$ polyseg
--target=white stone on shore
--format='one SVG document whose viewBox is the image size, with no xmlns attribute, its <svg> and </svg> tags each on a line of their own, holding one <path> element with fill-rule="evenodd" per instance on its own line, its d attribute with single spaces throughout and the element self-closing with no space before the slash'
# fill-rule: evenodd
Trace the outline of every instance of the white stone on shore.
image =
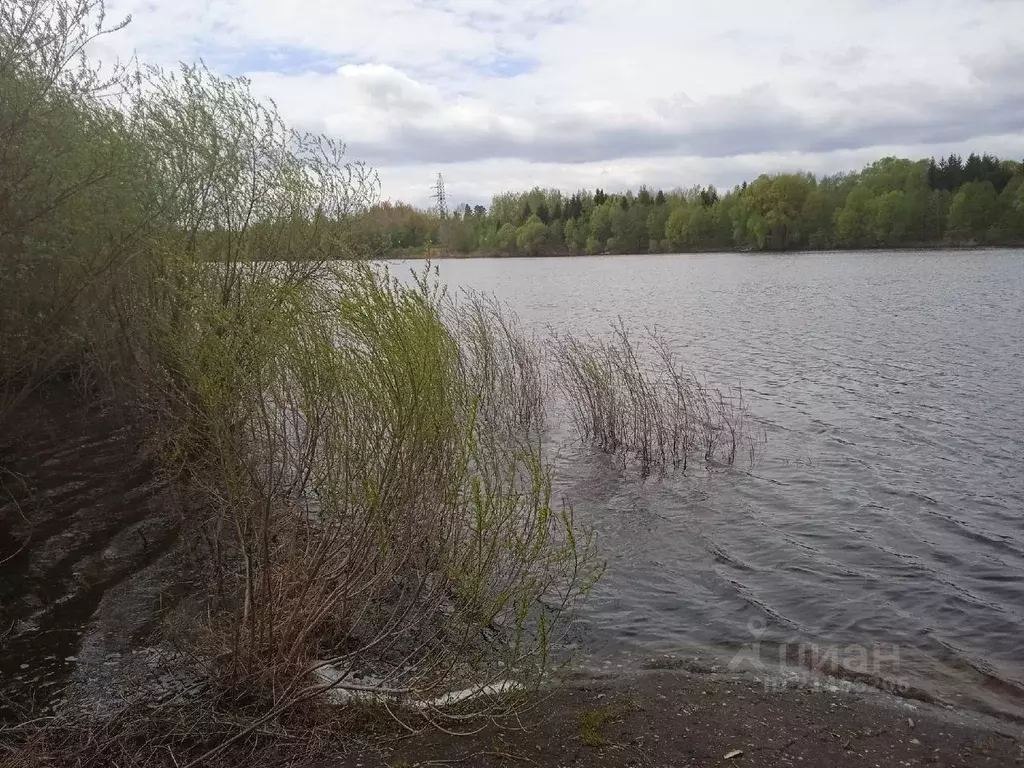
<svg viewBox="0 0 1024 768">
<path fill-rule="evenodd" d="M 334 666 L 327 664 L 321 664 L 312 670 L 314 675 L 322 684 L 335 686 L 325 691 L 328 699 L 337 705 L 357 701 L 384 703 L 394 703 L 401 702 L 415 709 L 444 708 L 466 701 L 481 695 L 494 696 L 521 690 L 523 685 L 510 680 L 501 680 L 488 684 L 449 692 L 435 698 L 424 700 L 411 698 L 388 692 L 389 687 L 382 678 L 355 672 L 344 674 Z"/>
</svg>

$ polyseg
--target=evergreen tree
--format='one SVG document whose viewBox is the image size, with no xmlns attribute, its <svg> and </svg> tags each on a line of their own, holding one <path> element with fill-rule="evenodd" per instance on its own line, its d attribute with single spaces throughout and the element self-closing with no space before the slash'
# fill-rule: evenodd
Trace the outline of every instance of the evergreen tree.
<svg viewBox="0 0 1024 768">
<path fill-rule="evenodd" d="M 545 202 L 542 200 L 537 207 L 535 213 L 538 219 L 545 225 L 549 224 L 551 220 L 551 215 Z"/>
</svg>

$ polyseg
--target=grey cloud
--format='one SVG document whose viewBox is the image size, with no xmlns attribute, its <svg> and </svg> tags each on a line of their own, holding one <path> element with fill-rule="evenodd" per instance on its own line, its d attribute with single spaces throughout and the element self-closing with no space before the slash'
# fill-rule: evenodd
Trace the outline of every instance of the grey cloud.
<svg viewBox="0 0 1024 768">
<path fill-rule="evenodd" d="M 372 104 L 378 107 L 399 111 L 406 114 L 425 114 L 431 109 L 432 105 L 429 99 L 408 93 L 400 83 L 385 79 L 381 79 L 366 84 L 363 89 Z"/>
<path fill-rule="evenodd" d="M 684 97 L 660 101 L 655 107 L 659 120 L 639 116 L 605 124 L 584 114 L 543 115 L 533 121 L 533 137 L 526 138 L 495 124 L 459 130 L 429 128 L 410 120 L 379 142 L 349 145 L 353 154 L 374 164 L 456 163 L 495 159 L 518 159 L 531 162 L 586 163 L 630 158 L 680 155 L 713 158 L 750 154 L 790 152 L 831 152 L 885 145 L 919 145 L 963 142 L 979 137 L 1021 133 L 1024 128 L 1024 83 L 1017 73 L 1024 71 L 1024 53 L 1012 52 L 969 62 L 974 84 L 942 90 L 914 83 L 843 90 L 831 82 L 816 83 L 820 99 L 831 105 L 827 110 L 801 110 L 783 102 L 766 86 L 696 105 Z"/>
<path fill-rule="evenodd" d="M 717 113 L 693 107 L 693 119 L 672 125 L 651 124 L 641 120 L 617 126 L 606 126 L 581 116 L 567 116 L 540 120 L 535 123 L 537 138 L 524 138 L 498 128 L 484 128 L 479 131 L 456 133 L 407 124 L 378 144 L 350 144 L 351 152 L 375 163 L 449 163 L 512 158 L 537 162 L 582 163 L 624 158 L 678 154 L 687 154 L 713 157 L 763 151 L 773 143 L 768 137 L 792 135 L 802 131 L 799 115 L 777 105 L 769 110 L 761 108 L 748 112 L 734 108 Z"/>
<path fill-rule="evenodd" d="M 1012 86 L 1020 82 L 1024 71 L 1024 50 L 1017 48 L 1006 46 L 1003 50 L 989 53 L 984 55 L 968 57 L 963 61 L 976 81 L 982 84 Z"/>
<path fill-rule="evenodd" d="M 856 45 L 842 50 L 824 52 L 823 56 L 824 60 L 830 65 L 840 69 L 844 69 L 858 66 L 866 61 L 870 54 L 869 50 L 863 46 Z"/>
</svg>

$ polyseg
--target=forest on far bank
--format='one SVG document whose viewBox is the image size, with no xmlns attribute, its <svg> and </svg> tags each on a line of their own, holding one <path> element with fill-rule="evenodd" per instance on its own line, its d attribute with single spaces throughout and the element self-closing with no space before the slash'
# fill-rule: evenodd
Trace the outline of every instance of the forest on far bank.
<svg viewBox="0 0 1024 768">
<path fill-rule="evenodd" d="M 1024 244 L 1024 164 L 987 155 L 911 160 L 887 156 L 857 172 L 818 177 L 808 173 L 767 174 L 724 193 L 711 186 L 665 191 L 646 188 L 622 193 L 582 190 L 568 195 L 556 189 L 535 188 L 527 192 L 504 192 L 493 197 L 490 206 L 459 204 L 451 212 L 386 201 L 367 210 L 356 228 L 378 256 L 423 255 L 556 255 L 733 250 L 766 251 Z"/>
</svg>

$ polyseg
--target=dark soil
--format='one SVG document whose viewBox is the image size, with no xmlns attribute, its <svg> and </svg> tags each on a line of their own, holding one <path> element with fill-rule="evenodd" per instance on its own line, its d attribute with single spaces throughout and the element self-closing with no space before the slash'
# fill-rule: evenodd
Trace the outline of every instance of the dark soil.
<svg viewBox="0 0 1024 768">
<path fill-rule="evenodd" d="M 810 689 L 769 690 L 751 680 L 726 680 L 674 671 L 646 672 L 631 679 L 581 682 L 564 686 L 522 719 L 526 731 L 490 726 L 470 737 L 457 737 L 438 732 L 415 735 L 382 752 L 354 754 L 342 761 L 322 764 L 326 768 L 385 766 L 533 766 L 554 767 L 642 766 L 646 767 L 725 766 L 744 768 L 776 766 L 868 767 L 925 766 L 1024 766 L 1024 744 L 1019 726 L 879 695 L 868 697 Z"/>
</svg>

